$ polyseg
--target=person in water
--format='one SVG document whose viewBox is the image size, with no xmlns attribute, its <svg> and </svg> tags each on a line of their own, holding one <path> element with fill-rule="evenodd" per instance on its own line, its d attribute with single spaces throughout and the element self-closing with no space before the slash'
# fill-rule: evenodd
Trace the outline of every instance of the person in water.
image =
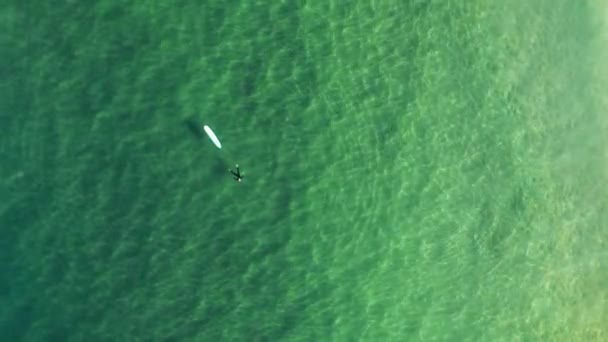
<svg viewBox="0 0 608 342">
<path fill-rule="evenodd" d="M 244 174 L 241 174 L 238 164 L 236 164 L 236 172 L 233 171 L 229 169 L 229 171 L 233 176 L 236 181 L 241 182 L 243 177 L 244 177 Z"/>
</svg>

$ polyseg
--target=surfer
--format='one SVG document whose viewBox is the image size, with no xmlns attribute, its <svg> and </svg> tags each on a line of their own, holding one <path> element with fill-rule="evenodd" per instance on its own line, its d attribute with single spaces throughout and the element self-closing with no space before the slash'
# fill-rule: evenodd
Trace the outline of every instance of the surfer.
<svg viewBox="0 0 608 342">
<path fill-rule="evenodd" d="M 241 174 L 238 164 L 236 164 L 236 172 L 233 171 L 229 169 L 229 171 L 233 176 L 236 181 L 241 182 L 244 176 L 245 175 Z"/>
</svg>

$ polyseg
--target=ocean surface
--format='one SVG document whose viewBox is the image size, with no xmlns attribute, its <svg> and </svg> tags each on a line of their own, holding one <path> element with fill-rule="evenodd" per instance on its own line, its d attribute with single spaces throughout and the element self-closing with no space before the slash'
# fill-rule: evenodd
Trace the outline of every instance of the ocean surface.
<svg viewBox="0 0 608 342">
<path fill-rule="evenodd" d="M 103 0 L 93 2 L 4 0 L 0 5 L 0 320 L 0 341 L 608 341 L 608 7 L 600 1 L 544 0 L 227 1 Z M 212 127 L 224 146 L 218 150 L 202 131 L 203 124 Z M 238 163 L 245 176 L 242 183 L 234 182 L 227 170 Z"/>
</svg>

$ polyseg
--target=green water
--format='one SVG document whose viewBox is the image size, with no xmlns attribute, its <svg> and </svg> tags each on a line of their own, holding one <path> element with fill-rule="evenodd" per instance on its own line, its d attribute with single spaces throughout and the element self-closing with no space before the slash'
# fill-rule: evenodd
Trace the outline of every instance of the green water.
<svg viewBox="0 0 608 342">
<path fill-rule="evenodd" d="M 607 235 L 608 221 L 608 86 L 606 9 L 590 1 L 543 0 L 483 1 L 138 1 L 127 4 L 112 0 L 100 0 L 95 5 L 66 0 L 55 3 L 6 0 L 0 6 L 0 206 L 0 341 L 604 341 L 608 339 Z M 213 127 L 225 147 L 219 151 L 199 131 L 203 123 Z M 238 162 L 245 174 L 244 183 L 233 182 L 226 170 Z"/>
</svg>

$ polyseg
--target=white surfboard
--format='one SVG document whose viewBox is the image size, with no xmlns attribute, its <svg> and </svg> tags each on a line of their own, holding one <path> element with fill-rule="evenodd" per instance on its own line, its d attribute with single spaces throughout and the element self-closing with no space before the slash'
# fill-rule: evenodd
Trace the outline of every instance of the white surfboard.
<svg viewBox="0 0 608 342">
<path fill-rule="evenodd" d="M 222 148 L 221 144 L 219 140 L 215 134 L 211 129 L 209 126 L 205 125 L 204 128 L 204 130 L 214 144 L 220 149 Z"/>
</svg>

